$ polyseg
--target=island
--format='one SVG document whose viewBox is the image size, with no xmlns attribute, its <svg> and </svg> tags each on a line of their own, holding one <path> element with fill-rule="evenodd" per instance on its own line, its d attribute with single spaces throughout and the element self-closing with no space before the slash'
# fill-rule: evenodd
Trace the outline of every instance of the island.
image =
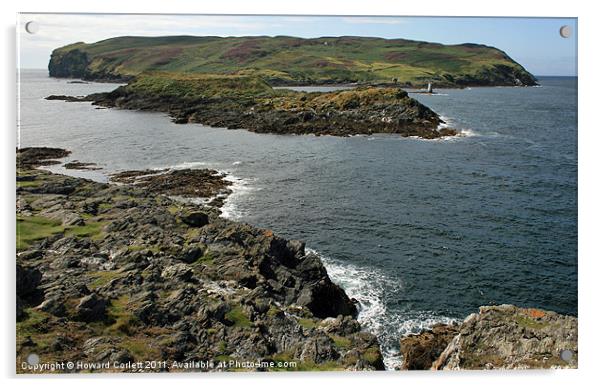
<svg viewBox="0 0 602 387">
<path fill-rule="evenodd" d="M 309 39 L 285 36 L 227 37 L 205 36 L 182 36 L 142 37 L 124 36 L 104 40 L 90 44 L 79 42 L 55 49 L 52 53 L 48 67 L 50 76 L 109 81 L 128 81 L 144 72 L 151 71 L 196 74 L 233 74 L 258 76 L 271 85 L 313 85 L 358 83 L 363 84 L 394 84 L 406 87 L 426 88 L 429 82 L 435 87 L 502 86 L 532 86 L 537 84 L 535 77 L 501 50 L 489 46 L 471 43 L 452 45 L 402 39 L 349 36 L 313 38 Z"/>
</svg>

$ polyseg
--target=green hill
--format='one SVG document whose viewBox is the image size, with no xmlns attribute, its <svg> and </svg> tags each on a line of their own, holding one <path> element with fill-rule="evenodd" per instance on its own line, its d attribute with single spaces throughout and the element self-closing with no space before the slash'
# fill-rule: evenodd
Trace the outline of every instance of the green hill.
<svg viewBox="0 0 602 387">
<path fill-rule="evenodd" d="M 271 37 L 218 37 L 171 36 L 167 37 L 117 37 L 90 44 L 81 42 L 55 49 L 52 53 L 48 68 L 51 77 L 73 77 L 94 80 L 128 80 L 145 71 L 156 71 L 186 73 L 231 74 L 259 76 L 271 85 L 350 83 L 356 82 L 370 84 L 395 83 L 422 87 L 430 82 L 437 86 L 535 85 L 536 81 L 533 76 L 501 50 L 483 45 L 472 44 L 450 45 L 406 40 L 348 36 L 307 39 L 283 36 Z"/>
</svg>

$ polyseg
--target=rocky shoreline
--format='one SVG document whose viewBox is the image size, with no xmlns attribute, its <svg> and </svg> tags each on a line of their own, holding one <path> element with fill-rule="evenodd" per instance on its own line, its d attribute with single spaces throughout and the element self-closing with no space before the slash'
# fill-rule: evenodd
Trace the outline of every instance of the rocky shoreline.
<svg viewBox="0 0 602 387">
<path fill-rule="evenodd" d="M 477 313 L 472 314 L 459 324 L 439 324 L 416 335 L 411 335 L 401 338 L 400 345 L 403 361 L 403 370 L 470 370 L 513 369 L 570 368 L 577 368 L 578 360 L 578 321 L 576 317 L 561 315 L 554 312 L 530 308 L 522 308 L 512 305 L 482 306 Z"/>
<path fill-rule="evenodd" d="M 162 360 L 168 361 L 152 371 L 178 372 L 180 363 L 193 364 L 212 360 L 214 368 L 197 370 L 384 370 L 383 360 L 376 337 L 362 330 L 356 318 L 357 307 L 341 288 L 331 281 L 319 257 L 306 251 L 304 242 L 281 239 L 271 231 L 220 218 L 218 206 L 200 206 L 172 199 L 170 189 L 154 180 L 151 184 L 106 184 L 51 173 L 34 168 L 68 152 L 51 148 L 25 148 L 17 152 L 17 372 L 33 372 L 21 367 L 29 353 L 36 353 L 45 362 L 76 361 L 113 365 Z M 192 177 L 203 195 L 228 186 L 226 182 L 220 185 L 212 170 Z M 112 368 L 103 372 L 135 371 L 131 369 Z M 240 367 L 241 362 L 255 362 L 256 367 Z"/>
<path fill-rule="evenodd" d="M 160 170 L 126 171 L 112 175 L 110 185 L 48 172 L 37 168 L 57 163 L 71 152 L 55 148 L 26 148 L 17 150 L 17 373 L 38 372 L 22 367 L 28 354 L 35 353 L 45 362 L 83 361 L 87 364 L 110 364 L 101 372 L 137 372 L 323 370 L 384 370 L 385 366 L 377 337 L 364 331 L 357 320 L 357 305 L 341 288 L 332 282 L 318 256 L 306 250 L 303 242 L 282 239 L 270 231 L 220 218 L 220 207 L 230 191 L 230 182 L 213 170 Z M 400 338 L 401 370 L 525 369 L 534 368 L 576 368 L 578 359 L 577 318 L 542 310 L 503 305 L 483 307 L 460 323 L 436 325 L 418 334 Z M 119 366 L 163 359 L 158 368 L 135 369 Z M 204 204 L 194 204 L 185 198 L 206 197 Z M 91 370 L 77 369 L 56 372 L 82 372 Z M 210 367 L 195 367 L 210 362 Z"/>
<path fill-rule="evenodd" d="M 300 92 L 273 88 L 258 77 L 226 75 L 219 76 L 161 73 L 139 75 L 135 79 L 111 92 L 94 94 L 84 97 L 57 95 L 48 96 L 47 100 L 63 100 L 69 102 L 91 101 L 97 106 L 137 110 L 158 111 L 168 113 L 176 123 L 199 123 L 211 126 L 232 129 L 244 129 L 259 133 L 288 134 L 304 134 L 346 136 L 361 134 L 368 135 L 378 133 L 398 134 L 404 137 L 414 136 L 429 139 L 457 135 L 454 129 L 438 127 L 443 122 L 435 112 L 409 96 L 407 92 L 397 87 L 360 87 L 356 89 L 327 92 Z"/>
</svg>

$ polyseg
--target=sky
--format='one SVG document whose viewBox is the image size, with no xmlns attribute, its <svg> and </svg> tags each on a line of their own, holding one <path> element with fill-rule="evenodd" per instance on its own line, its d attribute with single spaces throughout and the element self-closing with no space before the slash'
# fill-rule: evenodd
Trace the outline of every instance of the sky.
<svg viewBox="0 0 602 387">
<path fill-rule="evenodd" d="M 302 37 L 340 36 L 346 35 L 409 39 L 450 44 L 473 43 L 490 45 L 502 50 L 536 76 L 554 75 L 571 76 L 577 75 L 577 20 L 573 18 L 562 19 L 550 18 L 456 18 L 434 17 L 389 17 L 251 16 L 157 15 L 43 14 L 20 14 L 18 20 L 17 35 L 21 68 L 46 68 L 53 49 L 68 44 L 81 41 L 88 43 L 119 36 L 211 35 L 216 36 L 231 36 L 284 35 Z M 27 33 L 24 26 L 29 20 L 37 23 L 38 31 L 34 34 Z M 560 37 L 559 28 L 565 25 L 571 26 L 572 35 L 568 38 Z"/>
</svg>

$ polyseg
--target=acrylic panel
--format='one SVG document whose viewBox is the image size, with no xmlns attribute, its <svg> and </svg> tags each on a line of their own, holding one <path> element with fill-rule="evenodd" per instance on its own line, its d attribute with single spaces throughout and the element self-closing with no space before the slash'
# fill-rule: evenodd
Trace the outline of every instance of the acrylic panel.
<svg viewBox="0 0 602 387">
<path fill-rule="evenodd" d="M 16 373 L 287 371 L 473 370 L 577 367 L 577 19 L 533 18 L 38 14 L 18 15 L 18 116 L 16 238 Z"/>
</svg>

